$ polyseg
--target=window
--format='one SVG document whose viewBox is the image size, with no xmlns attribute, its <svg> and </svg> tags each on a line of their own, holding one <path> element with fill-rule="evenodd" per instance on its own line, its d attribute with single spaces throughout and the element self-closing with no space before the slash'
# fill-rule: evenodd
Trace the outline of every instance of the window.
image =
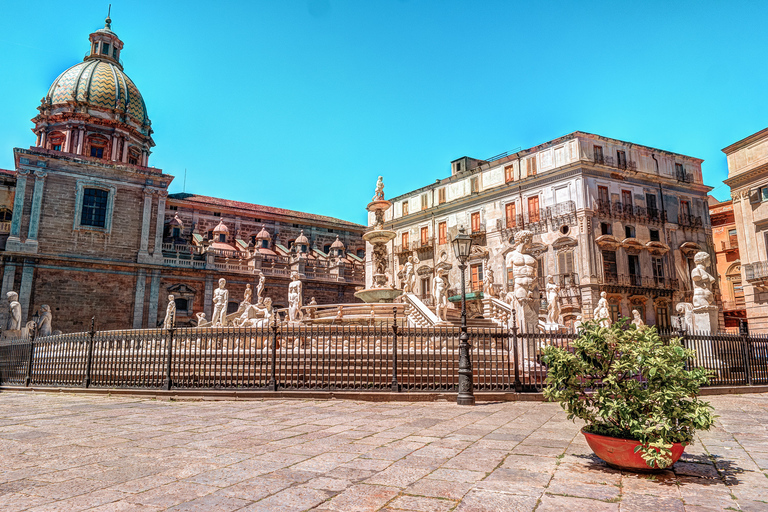
<svg viewBox="0 0 768 512">
<path fill-rule="evenodd" d="M 626 190 L 622 190 L 621 193 L 622 198 L 622 202 L 626 210 L 627 206 L 631 207 L 633 203 L 631 191 Z"/>
<path fill-rule="evenodd" d="M 92 226 L 102 228 L 106 227 L 106 219 L 109 193 L 107 190 L 92 188 L 86 188 L 83 192 L 82 206 L 81 213 L 80 225 L 85 226 Z"/>
<path fill-rule="evenodd" d="M 330 244 L 327 244 L 323 246 L 323 251 L 325 254 L 329 254 L 331 246 Z"/>
<path fill-rule="evenodd" d="M 181 232 L 180 228 L 176 227 L 175 226 L 172 230 L 172 237 L 175 238 L 180 238 L 181 234 Z"/>
<path fill-rule="evenodd" d="M 619 306 L 618 304 L 609 304 L 609 307 L 611 319 L 613 323 L 617 322 L 618 321 L 620 317 L 620 313 Z"/>
<path fill-rule="evenodd" d="M 653 274 L 654 280 L 657 285 L 664 282 L 664 270 L 663 259 L 660 257 L 652 257 L 651 261 L 652 265 Z"/>
<path fill-rule="evenodd" d="M 61 151 L 62 145 L 60 144 L 54 144 L 52 147 L 53 150 L 57 151 Z"/>
<path fill-rule="evenodd" d="M 537 222 L 540 220 L 539 213 L 539 196 L 528 197 L 528 213 L 530 222 Z"/>
<path fill-rule="evenodd" d="M 667 306 L 657 306 L 656 311 L 656 326 L 660 329 L 669 329 L 670 325 L 669 318 L 669 312 Z"/>
<path fill-rule="evenodd" d="M 659 230 L 655 229 L 651 229 L 649 230 L 650 236 L 650 241 L 660 242 L 660 237 Z"/>
<path fill-rule="evenodd" d="M 684 175 L 684 169 L 683 165 L 679 163 L 675 163 L 675 168 L 676 174 L 677 176 L 681 176 Z"/>
<path fill-rule="evenodd" d="M 426 210 L 428 207 L 428 198 L 427 194 L 422 194 L 421 197 L 421 210 Z"/>
<path fill-rule="evenodd" d="M 102 42 L 102 44 L 101 53 L 105 55 L 109 55 L 110 49 L 110 44 L 105 42 Z"/>
<path fill-rule="evenodd" d="M 408 215 L 409 211 L 409 204 L 407 201 L 403 201 L 402 206 L 402 216 L 404 216 Z"/>
<path fill-rule="evenodd" d="M 635 236 L 635 230 L 634 226 L 627 225 L 626 227 L 625 225 L 625 237 L 628 238 L 634 238 Z"/>
<path fill-rule="evenodd" d="M 507 228 L 512 228 L 516 226 L 516 210 L 515 203 L 508 203 L 505 205 L 506 225 Z"/>
<path fill-rule="evenodd" d="M 445 222 L 441 222 L 438 224 L 439 238 L 439 245 L 443 245 L 447 243 L 447 223 Z"/>
<path fill-rule="evenodd" d="M 610 223 L 603 222 L 600 224 L 601 230 L 601 235 L 611 235 L 612 233 L 612 227 Z"/>
<path fill-rule="evenodd" d="M 471 232 L 473 233 L 481 232 L 480 214 L 479 212 L 475 212 L 471 214 Z"/>
<path fill-rule="evenodd" d="M 532 156 L 526 160 L 526 164 L 527 176 L 535 176 L 537 171 L 536 161 L 536 157 Z"/>
<path fill-rule="evenodd" d="M 98 48 L 99 44 L 98 42 L 94 42 L 93 45 L 93 49 L 92 53 L 94 54 L 98 53 Z"/>
<path fill-rule="evenodd" d="M 356 255 L 360 258 L 364 258 L 365 256 L 365 249 L 359 249 L 356 251 Z"/>
<path fill-rule="evenodd" d="M 438 189 L 438 200 L 439 204 L 442 204 L 446 202 L 446 194 L 445 187 L 441 187 L 443 188 Z"/>
<path fill-rule="evenodd" d="M 13 220 L 12 219 L 12 210 L 7 208 L 3 208 L 1 209 L 0 210 L 0 221 L 5 221 L 5 222 Z"/>
<path fill-rule="evenodd" d="M 131 148 L 130 150 L 129 148 L 128 159 L 128 163 L 132 165 L 138 165 L 139 163 L 139 152 L 135 148 Z"/>
<path fill-rule="evenodd" d="M 681 215 L 683 222 L 691 217 L 690 203 L 686 200 L 680 200 L 680 215 Z"/>
<path fill-rule="evenodd" d="M 117 47 L 113 47 L 113 57 L 116 61 L 118 57 L 117 55 L 118 51 L 117 52 Z"/>
<path fill-rule="evenodd" d="M 736 229 L 732 229 L 728 231 L 729 243 L 729 247 L 732 248 L 737 248 L 738 246 L 737 231 Z"/>
<path fill-rule="evenodd" d="M 428 227 L 424 226 L 425 227 L 421 227 L 420 233 L 421 243 L 422 246 L 426 246 L 428 242 L 429 237 L 428 234 Z"/>
<path fill-rule="evenodd" d="M 639 261 L 639 257 L 636 255 L 628 255 L 628 268 L 630 280 L 630 284 L 633 286 L 641 286 L 641 277 Z"/>
<path fill-rule="evenodd" d="M 767 256 L 768 254 L 768 231 L 764 231 L 766 232 L 763 232 L 764 236 L 764 240 L 766 252 Z M 765 258 L 768 259 L 768 256 Z M 691 268 L 693 268 L 692 266 Z"/>
<path fill-rule="evenodd" d="M 471 193 L 475 193 L 479 191 L 478 181 L 478 177 L 472 177 L 470 180 L 470 185 Z"/>
<path fill-rule="evenodd" d="M 216 217 L 220 217 L 221 215 L 221 213 L 219 212 L 213 212 L 213 216 Z M 294 225 L 294 227 L 299 227 L 296 225 Z"/>
<path fill-rule="evenodd" d="M 562 251 L 558 253 L 558 273 L 562 275 L 565 274 L 571 274 L 574 272 L 573 255 L 573 251 Z"/>
<path fill-rule="evenodd" d="M 226 235 L 222 233 L 223 234 L 219 234 L 218 241 L 222 243 L 226 243 Z"/>
<path fill-rule="evenodd" d="M 461 172 L 462 168 L 461 162 L 456 162 L 456 173 Z"/>
<path fill-rule="evenodd" d="M 430 279 L 427 277 L 421 279 L 421 296 L 422 300 L 427 299 L 430 297 Z"/>
<path fill-rule="evenodd" d="M 513 165 L 509 165 L 504 168 L 505 182 L 508 183 L 514 181 L 514 169 Z"/>
<path fill-rule="evenodd" d="M 593 148 L 594 163 L 603 164 L 604 162 L 603 150 L 602 146 L 595 145 Z"/>
<path fill-rule="evenodd" d="M 658 211 L 656 202 L 657 198 L 655 194 L 646 193 L 646 202 L 647 210 L 649 217 L 654 218 L 658 218 Z"/>
<path fill-rule="evenodd" d="M 90 149 L 90 156 L 92 157 L 99 158 L 103 158 L 104 148 L 105 147 L 97 146 L 92 146 Z"/>
<path fill-rule="evenodd" d="M 768 201 L 768 187 L 763 187 L 761 188 L 760 189 L 761 201 Z"/>
<path fill-rule="evenodd" d="M 626 169 L 627 165 L 626 160 L 626 155 L 625 151 L 621 150 L 617 150 L 617 166 L 622 169 Z"/>
<path fill-rule="evenodd" d="M 409 247 L 409 234 L 408 232 L 404 232 L 401 237 L 402 245 L 403 250 L 407 250 Z"/>
<path fill-rule="evenodd" d="M 608 282 L 610 277 L 615 281 L 617 273 L 616 251 L 606 250 L 602 250 L 603 262 L 603 268 L 605 276 Z"/>
<path fill-rule="evenodd" d="M 470 264 L 471 289 L 473 292 L 482 290 L 483 276 L 482 264 Z"/>
<path fill-rule="evenodd" d="M 608 187 L 606 186 L 598 186 L 598 200 L 601 205 L 609 205 L 610 201 Z"/>
<path fill-rule="evenodd" d="M 188 309 L 188 299 L 184 298 L 175 298 L 174 303 L 175 301 L 176 309 L 177 311 L 181 311 L 186 312 Z"/>
</svg>

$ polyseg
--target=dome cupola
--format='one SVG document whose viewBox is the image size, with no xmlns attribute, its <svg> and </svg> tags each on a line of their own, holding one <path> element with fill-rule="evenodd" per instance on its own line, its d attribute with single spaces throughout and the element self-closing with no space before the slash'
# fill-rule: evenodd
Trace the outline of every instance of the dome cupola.
<svg viewBox="0 0 768 512">
<path fill-rule="evenodd" d="M 154 144 L 151 125 L 143 98 L 133 81 L 124 73 L 121 58 L 123 43 L 111 28 L 112 18 L 107 17 L 105 26 L 89 35 L 89 50 L 83 61 L 67 69 L 56 78 L 38 108 L 41 113 L 32 120 L 35 124 L 33 131 L 37 136 L 36 147 L 112 162 L 147 167 L 148 157 Z"/>
</svg>

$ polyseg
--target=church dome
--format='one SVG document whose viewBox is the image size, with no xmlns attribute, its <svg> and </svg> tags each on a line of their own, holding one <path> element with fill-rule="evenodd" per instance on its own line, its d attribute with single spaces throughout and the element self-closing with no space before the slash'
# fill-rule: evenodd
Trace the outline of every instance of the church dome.
<svg viewBox="0 0 768 512">
<path fill-rule="evenodd" d="M 130 116 L 135 123 L 142 126 L 149 122 L 144 101 L 138 89 L 131 79 L 123 71 L 119 63 L 109 60 L 96 57 L 74 65 L 62 73 L 51 85 L 45 99 L 53 106 L 65 104 L 72 101 L 101 109 L 123 112 Z"/>
</svg>

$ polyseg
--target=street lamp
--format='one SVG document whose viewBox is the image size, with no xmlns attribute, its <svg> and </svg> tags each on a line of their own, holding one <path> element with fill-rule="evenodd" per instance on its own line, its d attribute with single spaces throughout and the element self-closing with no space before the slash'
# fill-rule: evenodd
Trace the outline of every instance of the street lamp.
<svg viewBox="0 0 768 512">
<path fill-rule="evenodd" d="M 472 237 L 466 234 L 464 228 L 461 227 L 458 234 L 452 242 L 454 253 L 459 262 L 459 267 L 461 274 L 461 320 L 459 373 L 459 386 L 457 400 L 457 405 L 475 405 L 475 400 L 473 390 L 473 379 L 471 362 L 470 358 L 466 318 L 466 307 L 465 276 L 466 262 L 469 256 L 472 243 Z"/>
</svg>

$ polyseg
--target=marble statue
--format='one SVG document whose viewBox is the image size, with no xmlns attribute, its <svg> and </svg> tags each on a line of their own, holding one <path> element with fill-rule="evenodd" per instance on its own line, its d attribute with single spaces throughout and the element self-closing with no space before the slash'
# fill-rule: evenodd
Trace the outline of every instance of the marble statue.
<svg viewBox="0 0 768 512">
<path fill-rule="evenodd" d="M 511 268 L 514 280 L 511 305 L 516 312 L 519 325 L 523 333 L 538 333 L 539 322 L 538 317 L 538 304 L 533 295 L 533 288 L 537 275 L 537 261 L 529 251 L 533 240 L 533 232 L 526 230 L 521 230 L 514 234 L 513 250 L 506 257 L 506 268 Z"/>
<path fill-rule="evenodd" d="M 372 200 L 375 201 L 384 200 L 384 190 L 383 177 L 379 176 L 377 181 L 375 190 L 375 194 Z"/>
<path fill-rule="evenodd" d="M 403 294 L 410 293 L 414 293 L 415 283 L 416 282 L 415 265 L 418 261 L 415 262 L 413 256 L 408 256 L 407 262 L 404 264 L 403 271 L 402 286 Z"/>
<path fill-rule="evenodd" d="M 337 314 L 335 320 L 335 321 L 342 322 L 344 318 L 343 304 L 338 306 Z"/>
<path fill-rule="evenodd" d="M 197 327 L 202 327 L 209 322 L 206 320 L 206 316 L 204 312 L 199 312 L 196 314 L 197 322 Z"/>
<path fill-rule="evenodd" d="M 7 324 L 7 330 L 21 330 L 21 325 L 22 321 L 21 316 L 21 306 L 18 300 L 18 295 L 15 291 L 10 291 L 6 294 L 9 304 L 9 316 Z"/>
<path fill-rule="evenodd" d="M 696 266 L 691 272 L 691 277 L 694 289 L 693 293 L 692 324 L 693 331 L 704 333 L 710 333 L 717 330 L 718 324 L 718 308 L 714 303 L 714 295 L 711 289 L 716 279 L 706 270 L 710 263 L 710 257 L 707 252 L 701 251 L 694 256 L 694 261 Z"/>
<path fill-rule="evenodd" d="M 52 319 L 51 308 L 47 305 L 41 305 L 40 309 L 41 313 L 38 319 L 36 327 L 38 337 L 50 336 L 52 333 L 52 326 L 51 328 Z"/>
<path fill-rule="evenodd" d="M 645 327 L 645 323 L 641 317 L 640 313 L 637 309 L 633 309 L 632 312 L 633 317 L 632 324 L 638 329 Z"/>
<path fill-rule="evenodd" d="M 580 315 L 579 314 L 573 324 L 573 329 L 576 334 L 580 333 L 582 326 L 582 316 Z"/>
<path fill-rule="evenodd" d="M 163 327 L 165 329 L 169 329 L 173 328 L 175 324 L 176 306 L 175 302 L 174 295 L 170 294 L 172 295 L 168 295 L 168 303 L 164 320 Z"/>
<path fill-rule="evenodd" d="M 272 317 L 273 312 L 271 299 L 267 296 L 261 304 L 254 305 L 252 304 L 247 306 L 242 314 L 234 320 L 234 325 L 237 327 L 265 327 L 269 326 L 269 322 Z"/>
<path fill-rule="evenodd" d="M 219 286 L 213 293 L 213 299 L 214 309 L 211 321 L 211 325 L 215 327 L 226 326 L 226 318 L 228 302 L 228 296 L 229 292 L 226 288 L 226 279 L 222 278 L 218 280 Z"/>
<path fill-rule="evenodd" d="M 373 249 L 374 273 L 378 275 L 388 275 L 387 268 L 387 262 L 388 256 L 386 246 L 383 244 L 376 244 Z M 390 281 L 390 277 L 387 277 L 382 287 L 387 285 L 385 284 Z"/>
<path fill-rule="evenodd" d="M 433 281 L 432 293 L 435 305 L 435 312 L 438 318 L 443 321 L 447 320 L 447 304 L 448 300 L 447 287 L 447 283 L 444 277 L 439 273 L 437 273 Z"/>
<path fill-rule="evenodd" d="M 559 294 L 560 288 L 554 280 L 554 276 L 549 275 L 547 281 L 546 288 L 547 310 L 547 323 L 552 324 L 559 324 L 560 313 Z"/>
<path fill-rule="evenodd" d="M 483 294 L 488 297 L 493 297 L 493 298 L 497 297 L 496 291 L 494 285 L 494 276 L 493 271 L 489 268 L 486 272 L 485 278 L 483 282 Z"/>
<path fill-rule="evenodd" d="M 601 297 L 594 312 L 594 320 L 602 327 L 610 327 L 612 322 L 610 316 L 610 311 L 608 303 L 606 296 L 606 292 L 601 292 Z"/>
<path fill-rule="evenodd" d="M 247 305 L 251 303 L 253 290 L 250 284 L 247 284 L 244 293 L 244 295 L 242 303 L 243 304 Z"/>
<path fill-rule="evenodd" d="M 298 272 L 293 271 L 291 275 L 292 280 L 288 288 L 288 311 L 289 321 L 294 322 L 300 322 L 303 317 L 301 309 L 303 304 L 302 289 L 302 282 L 300 281 Z"/>
<path fill-rule="evenodd" d="M 263 302 L 263 293 L 265 285 L 265 277 L 263 273 L 259 272 L 259 283 L 258 281 L 256 292 L 257 290 L 257 303 L 260 304 Z"/>
<path fill-rule="evenodd" d="M 308 315 L 310 319 L 315 319 L 316 315 L 316 311 L 317 303 L 315 299 L 315 297 L 311 297 L 311 299 L 308 305 L 307 309 Z"/>
<path fill-rule="evenodd" d="M 689 332 L 693 330 L 693 304 L 686 302 L 677 304 L 675 309 L 679 316 L 679 323 L 676 327 L 689 331 Z"/>
</svg>

